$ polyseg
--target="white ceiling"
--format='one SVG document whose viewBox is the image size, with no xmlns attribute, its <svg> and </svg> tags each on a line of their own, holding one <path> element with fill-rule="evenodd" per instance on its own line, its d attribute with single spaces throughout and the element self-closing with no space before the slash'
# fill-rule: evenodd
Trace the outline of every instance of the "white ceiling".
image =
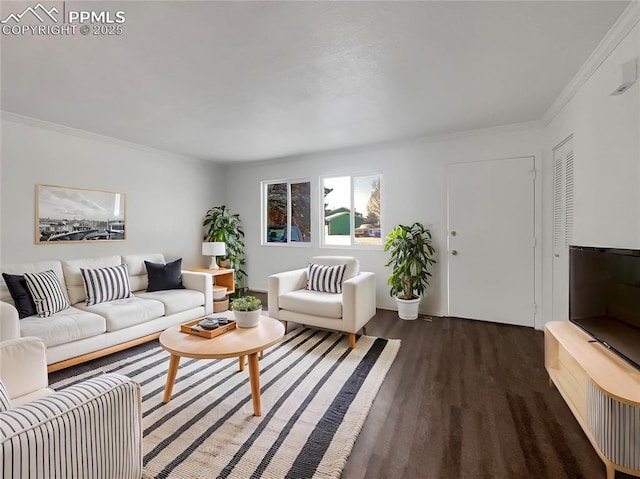
<svg viewBox="0 0 640 479">
<path fill-rule="evenodd" d="M 580 1 L 268 2 L 173 1 L 169 2 L 66 2 L 65 9 L 125 10 L 126 18 L 122 36 L 2 36 L 1 102 L 6 111 L 193 157 L 221 161 L 268 159 L 426 135 L 438 135 L 542 119 L 544 114 L 630 2 L 604 1 Z M 26 5 L 2 2 L 2 18 Z"/>
</svg>

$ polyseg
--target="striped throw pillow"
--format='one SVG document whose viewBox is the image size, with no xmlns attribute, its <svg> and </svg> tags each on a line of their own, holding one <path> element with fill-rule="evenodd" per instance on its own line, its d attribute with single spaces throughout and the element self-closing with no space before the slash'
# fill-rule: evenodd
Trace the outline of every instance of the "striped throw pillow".
<svg viewBox="0 0 640 479">
<path fill-rule="evenodd" d="M 41 317 L 48 317 L 58 312 L 68 308 L 70 306 L 63 292 L 57 277 L 52 270 L 36 273 L 24 273 L 27 286 L 31 294 L 35 304 L 37 313 Z"/>
<path fill-rule="evenodd" d="M 11 402 L 7 391 L 5 386 L 1 380 L 0 381 L 0 412 L 8 411 L 11 407 Z"/>
<path fill-rule="evenodd" d="M 346 268 L 346 264 L 331 266 L 320 265 L 312 263 L 310 263 L 308 269 L 308 281 L 306 289 L 315 291 L 333 293 L 342 293 L 342 284 L 343 278 Z"/>
<path fill-rule="evenodd" d="M 105 302 L 121 299 L 128 298 L 132 295 L 129 281 L 127 265 L 123 264 L 119 266 L 94 269 L 80 269 L 83 280 L 86 297 L 86 305 L 89 306 Z"/>
</svg>

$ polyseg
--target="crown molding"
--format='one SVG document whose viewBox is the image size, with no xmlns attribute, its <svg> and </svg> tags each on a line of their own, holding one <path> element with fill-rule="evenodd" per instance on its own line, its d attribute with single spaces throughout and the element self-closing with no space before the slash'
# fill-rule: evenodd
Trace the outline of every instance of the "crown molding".
<svg viewBox="0 0 640 479">
<path fill-rule="evenodd" d="M 228 162 L 221 163 L 227 166 L 242 166 L 251 167 L 257 164 L 264 165 L 273 165 L 293 162 L 299 160 L 320 159 L 329 156 L 357 153 L 364 153 L 379 149 L 409 146 L 416 146 L 428 144 L 460 140 L 486 135 L 496 135 L 504 133 L 541 129 L 545 126 L 541 120 L 535 120 L 497 126 L 437 135 L 421 135 L 377 142 L 311 152 L 303 152 L 285 156 L 255 160 Z"/>
<path fill-rule="evenodd" d="M 4 110 L 0 110 L 0 117 L 4 120 L 24 125 L 73 136 L 78 138 L 94 140 L 183 161 L 191 161 L 213 163 L 223 166 L 269 162 L 273 163 L 286 162 L 295 160 L 321 157 L 332 154 L 367 151 L 373 149 L 403 145 L 419 144 L 452 141 L 477 136 L 543 128 L 544 124 L 539 120 L 530 121 L 438 135 L 424 135 L 353 146 L 349 147 L 297 154 L 281 157 L 258 160 L 240 161 L 212 161 L 186 156 L 91 132 L 18 114 Z"/>
<path fill-rule="evenodd" d="M 490 135 L 543 128 L 545 126 L 541 120 L 532 120 L 517 123 L 501 125 L 493 127 L 482 128 L 473 130 L 468 130 L 457 132 L 438 135 L 424 136 L 416 138 L 414 140 L 426 143 L 431 143 L 451 141 L 477 136 Z"/>
<path fill-rule="evenodd" d="M 542 121 L 546 125 L 564 108 L 579 90 L 589 79 L 619 44 L 629 33 L 633 29 L 640 19 L 640 0 L 633 0 L 625 10 L 589 57 L 542 117 Z"/>
<path fill-rule="evenodd" d="M 2 120 L 59 133 L 68 135 L 83 139 L 98 141 L 143 152 L 183 161 L 202 162 L 207 161 L 199 158 L 192 157 L 154 148 L 136 143 L 87 131 L 18 114 L 4 110 L 0 110 Z"/>
</svg>

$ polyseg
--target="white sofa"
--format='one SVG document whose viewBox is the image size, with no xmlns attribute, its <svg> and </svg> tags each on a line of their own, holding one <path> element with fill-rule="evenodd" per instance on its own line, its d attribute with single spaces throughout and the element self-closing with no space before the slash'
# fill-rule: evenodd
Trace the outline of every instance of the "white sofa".
<svg viewBox="0 0 640 479">
<path fill-rule="evenodd" d="M 342 293 L 330 293 L 306 289 L 308 278 L 308 268 L 304 268 L 272 275 L 268 279 L 268 304 L 269 316 L 285 322 L 289 321 L 309 326 L 334 330 L 348 333 L 351 348 L 355 348 L 356 338 L 355 334 L 366 325 L 376 312 L 376 287 L 375 274 L 371 272 L 361 272 L 359 262 L 356 258 L 344 256 L 316 256 L 311 259 L 311 263 L 328 266 L 346 264 L 342 285 Z"/>
<path fill-rule="evenodd" d="M 2 265 L 2 273 L 14 274 L 32 273 L 53 270 L 71 307 L 46 318 L 31 316 L 18 320 L 16 314 L 3 313 L 0 318 L 0 341 L 27 336 L 35 336 L 43 340 L 46 347 L 47 363 L 50 371 L 112 352 L 152 339 L 168 327 L 213 313 L 212 276 L 205 273 L 182 271 L 182 282 L 186 289 L 146 292 L 148 280 L 144 261 L 166 263 L 162 254 L 146 254 L 141 255 L 107 256 L 85 259 Z M 80 269 L 90 269 L 117 266 L 126 263 L 133 297 L 86 306 L 86 298 Z M 0 282 L 0 301 L 13 302 L 3 278 Z"/>
<path fill-rule="evenodd" d="M 55 392 L 48 387 L 45 346 L 38 338 L 27 337 L 0 342 L 0 477 L 34 479 L 43 478 L 139 479 L 142 472 L 142 416 L 140 386 L 125 376 L 114 374 L 104 374 Z M 10 312 L 11 306 L 0 302 L 0 312 Z"/>
</svg>

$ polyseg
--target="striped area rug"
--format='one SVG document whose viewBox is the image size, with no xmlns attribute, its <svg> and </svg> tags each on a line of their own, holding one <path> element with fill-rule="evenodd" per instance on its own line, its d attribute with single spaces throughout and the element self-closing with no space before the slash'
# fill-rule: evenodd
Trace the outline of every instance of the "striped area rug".
<svg viewBox="0 0 640 479">
<path fill-rule="evenodd" d="M 400 341 L 360 336 L 355 350 L 349 349 L 347 336 L 325 331 L 299 328 L 287 334 L 282 342 L 268 350 L 260 361 L 260 373 L 263 417 L 253 417 L 248 371 L 239 372 L 237 359 L 201 360 L 182 358 L 171 401 L 166 405 L 161 402 L 170 355 L 159 347 L 94 371 L 53 384 L 54 389 L 62 388 L 102 372 L 115 372 L 129 376 L 141 384 L 143 397 L 144 457 L 144 478 L 296 478 L 338 478 L 380 387 L 400 347 Z"/>
</svg>

